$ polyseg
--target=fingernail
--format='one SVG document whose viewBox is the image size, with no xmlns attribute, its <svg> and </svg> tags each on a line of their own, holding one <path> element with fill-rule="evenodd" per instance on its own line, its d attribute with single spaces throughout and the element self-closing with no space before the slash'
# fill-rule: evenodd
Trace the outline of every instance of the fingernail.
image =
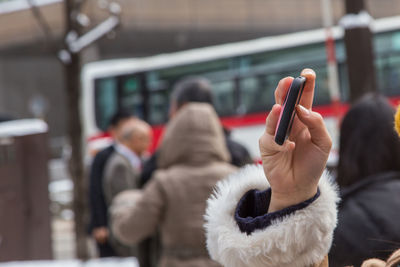
<svg viewBox="0 0 400 267">
<path fill-rule="evenodd" d="M 301 75 L 307 75 L 307 74 L 311 75 L 315 75 L 315 73 L 312 69 L 306 68 L 307 69 L 303 69 L 301 73 Z"/>
<path fill-rule="evenodd" d="M 298 111 L 304 116 L 308 116 L 310 115 L 310 111 L 301 105 L 297 105 Z"/>
</svg>

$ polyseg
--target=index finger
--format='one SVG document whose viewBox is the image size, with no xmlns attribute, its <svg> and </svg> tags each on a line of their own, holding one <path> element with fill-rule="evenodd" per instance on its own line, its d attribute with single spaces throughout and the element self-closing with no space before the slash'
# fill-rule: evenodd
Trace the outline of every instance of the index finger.
<svg viewBox="0 0 400 267">
<path fill-rule="evenodd" d="M 301 76 L 303 76 L 306 78 L 306 82 L 303 91 L 299 104 L 306 108 L 311 110 L 313 101 L 314 92 L 316 75 L 314 71 L 311 69 L 306 68 L 301 72 Z"/>
<path fill-rule="evenodd" d="M 276 88 L 274 93 L 275 97 L 275 103 L 282 105 L 283 105 L 286 95 L 291 84 L 294 78 L 289 76 L 290 77 L 286 77 L 280 80 Z"/>
</svg>

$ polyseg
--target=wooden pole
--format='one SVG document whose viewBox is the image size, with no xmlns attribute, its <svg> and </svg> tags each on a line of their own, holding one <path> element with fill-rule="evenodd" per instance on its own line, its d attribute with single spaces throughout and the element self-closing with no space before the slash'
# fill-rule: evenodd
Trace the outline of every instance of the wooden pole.
<svg viewBox="0 0 400 267">
<path fill-rule="evenodd" d="M 350 91 L 350 101 L 353 102 L 367 92 L 377 91 L 377 86 L 375 73 L 372 34 L 369 27 L 369 16 L 366 10 L 364 0 L 346 0 L 346 15 L 341 19 L 341 23 L 345 30 L 345 34 L 344 39 L 346 47 L 347 61 Z"/>
<path fill-rule="evenodd" d="M 87 199 L 87 193 L 84 175 L 82 145 L 82 129 L 80 113 L 80 81 L 81 61 L 80 52 L 75 53 L 70 53 L 70 59 L 68 63 L 64 64 L 65 81 L 65 87 L 67 99 L 68 115 L 67 121 L 68 129 L 68 134 L 71 147 L 70 171 L 74 186 L 74 199 L 73 206 L 75 226 L 76 250 L 76 257 L 84 260 L 88 258 L 86 223 L 85 219 Z M 73 17 L 79 12 L 76 1 L 72 0 L 65 0 L 65 23 L 66 27 L 65 32 L 65 36 L 74 32 L 79 35 L 81 27 Z"/>
</svg>

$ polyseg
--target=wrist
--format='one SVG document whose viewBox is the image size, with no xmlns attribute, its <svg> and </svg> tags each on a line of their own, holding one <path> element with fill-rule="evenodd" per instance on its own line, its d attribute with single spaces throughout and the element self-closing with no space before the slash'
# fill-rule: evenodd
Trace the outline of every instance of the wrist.
<svg viewBox="0 0 400 267">
<path fill-rule="evenodd" d="M 318 191 L 318 186 L 306 191 L 297 192 L 291 193 L 286 192 L 284 193 L 271 190 L 271 197 L 269 206 L 268 211 L 268 213 L 274 212 L 293 206 L 311 199 L 316 195 Z"/>
</svg>

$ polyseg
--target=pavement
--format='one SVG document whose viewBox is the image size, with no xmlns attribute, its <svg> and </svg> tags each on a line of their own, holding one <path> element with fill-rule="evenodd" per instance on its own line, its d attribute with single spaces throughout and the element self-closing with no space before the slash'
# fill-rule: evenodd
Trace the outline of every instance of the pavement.
<svg viewBox="0 0 400 267">
<path fill-rule="evenodd" d="M 54 260 L 38 261 L 24 261 L 0 263 L 0 267 L 116 267 L 114 266 L 123 267 L 140 267 L 136 259 L 137 258 L 109 258 L 103 259 L 97 258 L 96 248 L 93 240 L 88 237 L 88 242 L 89 252 L 91 259 L 85 262 L 75 259 L 75 249 L 74 226 L 73 218 L 67 219 L 58 217 L 52 219 L 52 238 L 53 254 Z"/>
</svg>

